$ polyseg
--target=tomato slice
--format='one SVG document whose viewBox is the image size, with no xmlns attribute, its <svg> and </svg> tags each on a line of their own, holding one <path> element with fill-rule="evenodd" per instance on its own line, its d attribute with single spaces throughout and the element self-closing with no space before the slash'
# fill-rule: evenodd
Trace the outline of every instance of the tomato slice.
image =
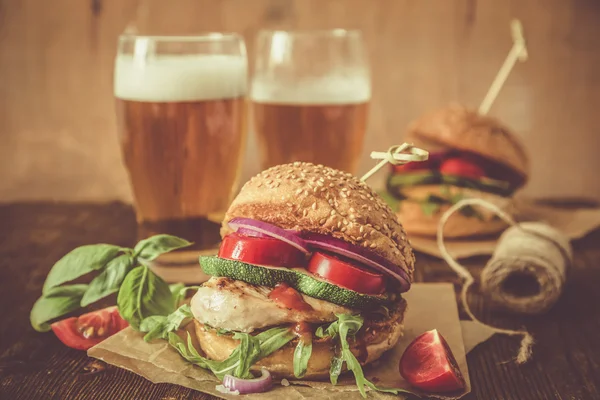
<svg viewBox="0 0 600 400">
<path fill-rule="evenodd" d="M 458 365 L 447 343 L 440 333 L 434 329 L 419 336 L 408 346 L 401 358 L 400 363 L 400 373 L 411 385 L 429 392 L 447 392 L 460 390 L 465 388 L 466 384 Z"/>
<path fill-rule="evenodd" d="M 334 284 L 360 293 L 369 294 L 378 294 L 383 292 L 385 288 L 384 275 L 369 271 L 356 265 L 351 264 L 336 256 L 320 252 L 315 252 L 309 261 L 307 270 L 315 275 L 324 279 Z"/>
<path fill-rule="evenodd" d="M 80 350 L 87 350 L 107 338 L 127 327 L 128 323 L 121 317 L 116 306 L 110 307 L 85 314 L 79 317 L 71 317 L 51 324 L 51 328 L 60 341 L 69 347 Z"/>
<path fill-rule="evenodd" d="M 483 168 L 471 159 L 459 157 L 452 157 L 454 158 L 449 158 L 442 162 L 439 170 L 442 174 L 453 175 L 471 178 L 478 179 L 485 176 L 485 172 Z"/>
<path fill-rule="evenodd" d="M 221 258 L 242 261 L 250 264 L 274 266 L 287 267 L 303 267 L 306 263 L 306 259 L 304 253 L 292 246 L 280 240 L 266 237 L 254 237 L 243 235 L 237 233 L 233 233 L 226 236 L 223 240 L 219 249 L 218 256 Z"/>
</svg>

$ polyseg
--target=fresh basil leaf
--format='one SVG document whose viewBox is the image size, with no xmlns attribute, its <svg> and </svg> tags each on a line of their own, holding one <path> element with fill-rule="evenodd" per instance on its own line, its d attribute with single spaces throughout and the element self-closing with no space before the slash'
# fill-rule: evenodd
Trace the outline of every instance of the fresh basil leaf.
<svg viewBox="0 0 600 400">
<path fill-rule="evenodd" d="M 118 308 L 121 315 L 134 329 L 139 330 L 140 324 L 146 317 L 158 315 L 162 315 L 166 316 L 174 310 L 173 299 L 168 284 L 155 274 L 147 267 L 147 266 L 143 265 L 131 270 L 127 275 L 120 288 L 117 299 Z"/>
<path fill-rule="evenodd" d="M 167 316 L 166 317 L 156 318 L 156 316 L 145 318 L 140 325 L 140 331 L 149 328 L 148 332 L 144 337 L 144 341 L 149 342 L 157 338 L 166 339 L 169 332 L 172 332 L 180 328 L 184 321 L 194 317 L 188 304 L 184 304 L 175 311 Z M 150 318 L 154 318 L 146 323 L 144 323 Z"/>
<path fill-rule="evenodd" d="M 216 331 L 217 336 L 224 336 L 230 334 L 231 332 L 230 330 L 219 328 L 217 328 Z"/>
<path fill-rule="evenodd" d="M 51 288 L 37 300 L 32 309 L 30 315 L 30 322 L 32 326 L 36 331 L 43 332 L 50 330 L 50 326 L 47 322 L 74 311 L 78 309 L 81 299 L 89 285 L 81 284 L 75 284 L 73 285 L 67 285 Z"/>
<path fill-rule="evenodd" d="M 332 358 L 331 362 L 330 371 L 330 380 L 332 384 L 333 385 L 337 385 L 339 375 L 341 374 L 343 366 L 343 362 L 344 362 L 341 356 L 336 355 Z"/>
<path fill-rule="evenodd" d="M 73 250 L 60 259 L 52 268 L 49 273 L 44 284 L 43 289 L 44 294 L 54 287 L 74 280 L 93 271 L 102 270 L 107 264 L 111 260 L 117 256 L 120 251 L 125 250 L 120 247 L 106 244 L 99 244 L 95 245 L 84 245 Z"/>
<path fill-rule="evenodd" d="M 258 358 L 259 359 L 266 357 L 282 347 L 296 337 L 293 331 L 287 327 L 276 327 L 260 333 L 256 337 L 260 343 L 261 352 Z"/>
<path fill-rule="evenodd" d="M 118 292 L 121 285 L 127 274 L 131 269 L 133 265 L 133 260 L 131 256 L 127 254 L 122 254 L 109 262 L 104 270 L 90 282 L 89 286 L 81 301 L 81 307 L 86 307 L 86 306 L 112 294 Z"/>
<path fill-rule="evenodd" d="M 147 261 L 152 261 L 162 254 L 184 247 L 190 246 L 192 243 L 184 239 L 174 236 L 165 234 L 161 234 L 139 241 L 134 248 L 134 256 Z"/>
<path fill-rule="evenodd" d="M 306 373 L 308 367 L 308 363 L 312 353 L 312 339 L 309 335 L 308 337 L 302 337 L 299 341 L 295 349 L 293 358 L 293 362 L 294 376 L 298 378 L 303 378 Z"/>
</svg>

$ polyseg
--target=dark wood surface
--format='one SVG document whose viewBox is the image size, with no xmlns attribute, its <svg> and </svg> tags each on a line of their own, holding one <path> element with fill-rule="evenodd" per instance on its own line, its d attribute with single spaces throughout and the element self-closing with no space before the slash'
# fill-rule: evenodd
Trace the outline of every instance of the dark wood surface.
<svg viewBox="0 0 600 400">
<path fill-rule="evenodd" d="M 87 357 L 85 353 L 66 348 L 50 333 L 37 333 L 30 326 L 28 316 L 32 305 L 39 295 L 46 275 L 53 263 L 76 246 L 101 242 L 131 246 L 135 239 L 135 222 L 131 208 L 122 204 L 95 205 L 37 203 L 0 205 L 0 399 L 165 399 L 209 399 L 207 395 L 175 385 L 153 384 L 130 372 L 105 366 Z M 533 360 L 525 366 L 517 366 L 511 361 L 518 346 L 514 339 L 496 336 L 467 355 L 473 390 L 465 399 L 499 400 L 600 399 L 600 253 L 600 232 L 596 232 L 575 243 L 576 262 L 570 274 L 565 293 L 557 305 L 546 316 L 518 317 L 491 310 L 475 288 L 470 298 L 475 312 L 485 321 L 509 328 L 527 327 L 537 338 Z M 422 281 L 457 280 L 441 260 L 421 255 L 417 263 L 417 280 Z M 468 261 L 474 273 L 484 266 L 485 257 Z M 97 366 L 102 371 L 90 373 Z"/>
</svg>

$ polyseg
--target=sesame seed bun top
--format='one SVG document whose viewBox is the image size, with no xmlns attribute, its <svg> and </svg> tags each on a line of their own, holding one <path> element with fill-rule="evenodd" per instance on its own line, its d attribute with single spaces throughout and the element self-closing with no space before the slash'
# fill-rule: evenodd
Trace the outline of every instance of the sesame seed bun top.
<svg viewBox="0 0 600 400">
<path fill-rule="evenodd" d="M 250 218 L 273 224 L 282 228 L 326 234 L 366 248 L 404 269 L 412 282 L 415 259 L 404 229 L 391 209 L 369 186 L 351 174 L 320 165 L 302 162 L 295 162 L 291 164 L 277 165 L 264 171 L 252 178 L 245 184 L 227 212 L 224 220 L 222 234 L 230 232 L 227 222 L 236 217 Z"/>
<path fill-rule="evenodd" d="M 423 115 L 410 124 L 406 133 L 406 140 L 434 152 L 439 147 L 445 147 L 474 153 L 505 166 L 513 172 L 512 183 L 516 186 L 521 186 L 526 182 L 529 172 L 529 160 L 525 149 L 521 141 L 502 123 L 496 119 L 466 108 L 455 103 L 449 106 Z"/>
</svg>

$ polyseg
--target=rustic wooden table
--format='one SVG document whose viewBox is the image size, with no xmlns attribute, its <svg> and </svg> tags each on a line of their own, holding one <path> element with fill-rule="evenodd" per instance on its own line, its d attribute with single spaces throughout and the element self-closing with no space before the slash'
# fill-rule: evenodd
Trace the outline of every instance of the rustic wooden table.
<svg viewBox="0 0 600 400">
<path fill-rule="evenodd" d="M 131 207 L 117 203 L 103 205 L 76 205 L 36 203 L 0 206 L 0 399 L 207 399 L 212 397 L 177 385 L 153 384 L 141 377 L 122 369 L 107 368 L 98 373 L 88 373 L 97 361 L 87 358 L 86 353 L 65 348 L 51 333 L 39 334 L 30 327 L 28 316 L 32 305 L 40 293 L 46 274 L 55 261 L 76 246 L 101 242 L 131 246 L 135 237 L 135 222 Z M 532 317 L 515 317 L 490 310 L 475 288 L 470 298 L 475 312 L 485 321 L 509 328 L 527 327 L 537 338 L 533 361 L 520 367 L 509 361 L 515 354 L 518 345 L 514 339 L 496 336 L 467 355 L 473 391 L 465 399 L 505 400 L 600 399 L 600 236 L 599 231 L 575 243 L 576 261 L 562 299 L 547 315 Z M 431 257 L 420 256 L 417 263 L 418 281 L 456 280 L 444 263 Z M 484 258 L 469 261 L 474 273 L 485 264 Z"/>
</svg>

